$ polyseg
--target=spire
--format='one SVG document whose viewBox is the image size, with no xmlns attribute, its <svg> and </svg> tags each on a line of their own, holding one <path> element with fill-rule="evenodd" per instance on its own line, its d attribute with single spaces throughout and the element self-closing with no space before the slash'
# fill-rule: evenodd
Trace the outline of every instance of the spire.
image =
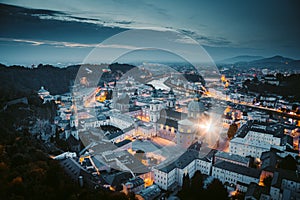
<svg viewBox="0 0 300 200">
<path fill-rule="evenodd" d="M 169 95 L 174 95 L 173 89 L 171 88 L 169 92 Z"/>
<path fill-rule="evenodd" d="M 194 97 L 194 101 L 199 102 L 201 98 L 202 95 L 200 93 L 196 93 Z"/>
<path fill-rule="evenodd" d="M 152 96 L 153 98 L 157 98 L 158 96 L 157 90 L 154 88 L 152 92 Z"/>
</svg>

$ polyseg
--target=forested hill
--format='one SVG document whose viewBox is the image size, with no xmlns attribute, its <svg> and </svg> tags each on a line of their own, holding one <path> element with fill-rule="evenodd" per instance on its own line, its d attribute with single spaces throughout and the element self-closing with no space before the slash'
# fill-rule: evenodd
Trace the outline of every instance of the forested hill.
<svg viewBox="0 0 300 200">
<path fill-rule="evenodd" d="M 26 68 L 22 66 L 12 66 L 8 67 L 4 65 L 0 64 L 0 103 L 16 98 L 19 98 L 30 94 L 35 93 L 43 86 L 53 94 L 61 94 L 69 91 L 69 87 L 76 77 L 77 73 L 81 66 L 82 65 L 75 65 L 69 66 L 65 68 L 60 68 L 49 65 L 44 65 L 40 64 L 35 68 Z M 115 63 L 105 67 L 109 68 L 112 72 L 107 72 L 106 77 L 112 77 L 112 74 L 117 73 L 123 73 L 135 67 L 131 65 Z M 84 65 L 84 71 L 86 68 L 86 73 L 90 72 L 90 70 L 94 72 L 101 70 L 106 65 Z"/>
</svg>

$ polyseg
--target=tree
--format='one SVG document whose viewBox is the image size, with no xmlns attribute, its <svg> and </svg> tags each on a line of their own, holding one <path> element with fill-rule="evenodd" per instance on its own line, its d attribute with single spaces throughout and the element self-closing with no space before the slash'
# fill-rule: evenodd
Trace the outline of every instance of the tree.
<svg viewBox="0 0 300 200">
<path fill-rule="evenodd" d="M 182 188 L 183 190 L 187 190 L 187 192 L 190 188 L 190 178 L 188 173 L 187 173 L 183 175 L 183 181 Z"/>
<path fill-rule="evenodd" d="M 238 129 L 238 128 L 237 124 L 233 123 L 234 124 L 231 124 L 228 130 L 227 135 L 229 139 L 232 139 L 236 133 Z"/>
<path fill-rule="evenodd" d="M 143 150 L 137 150 L 134 156 L 140 161 L 142 161 L 144 159 L 145 153 Z"/>
<path fill-rule="evenodd" d="M 284 80 L 284 75 L 281 73 L 277 73 L 276 76 L 277 80 L 281 81 Z"/>
<path fill-rule="evenodd" d="M 280 168 L 288 170 L 296 171 L 297 169 L 297 161 L 290 155 L 289 155 L 284 158 L 283 159 L 279 165 Z"/>
<path fill-rule="evenodd" d="M 252 82 L 257 84 L 258 82 L 259 84 L 259 81 L 256 75 L 252 80 Z"/>
<path fill-rule="evenodd" d="M 198 172 L 197 170 L 191 180 L 191 193 L 195 196 L 197 196 L 201 194 L 202 192 L 203 194 L 203 177 L 202 173 L 198 170 Z"/>
<path fill-rule="evenodd" d="M 187 174 L 184 174 L 182 180 L 182 188 L 178 193 L 179 198 L 182 199 L 191 199 L 192 197 L 192 195 L 190 191 L 190 180 L 188 172 Z"/>
<path fill-rule="evenodd" d="M 264 186 L 268 188 L 269 189 L 270 189 L 273 177 L 272 176 L 268 176 L 263 179 Z"/>
<path fill-rule="evenodd" d="M 229 199 L 227 190 L 222 183 L 222 182 L 217 179 L 213 179 L 213 181 L 208 185 L 207 190 L 207 195 L 210 199 L 227 200 Z"/>
</svg>

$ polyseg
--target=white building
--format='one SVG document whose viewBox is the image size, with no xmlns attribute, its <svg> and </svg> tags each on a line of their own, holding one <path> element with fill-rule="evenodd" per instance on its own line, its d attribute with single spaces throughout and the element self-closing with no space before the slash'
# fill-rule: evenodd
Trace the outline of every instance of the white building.
<svg viewBox="0 0 300 200">
<path fill-rule="evenodd" d="M 49 96 L 50 94 L 50 92 L 43 87 L 45 86 L 41 86 L 41 88 L 38 92 L 38 96 L 39 95 L 41 99 L 44 99 L 45 96 Z"/>
<path fill-rule="evenodd" d="M 157 101 L 151 101 L 149 105 L 150 105 L 149 109 L 150 121 L 155 123 L 159 120 L 160 116 L 160 112 L 163 107 L 161 102 Z"/>
<path fill-rule="evenodd" d="M 80 124 L 84 131 L 85 130 L 91 128 L 98 128 L 103 125 L 110 125 L 110 119 L 108 118 L 102 118 L 98 119 L 98 118 L 93 117 L 91 118 L 85 119 L 80 121 Z"/>
<path fill-rule="evenodd" d="M 168 98 L 166 104 L 167 107 L 171 109 L 175 108 L 176 102 L 176 100 L 173 90 L 171 89 L 168 94 Z"/>
<path fill-rule="evenodd" d="M 256 158 L 260 158 L 261 154 L 266 151 L 270 151 L 271 147 L 281 150 L 285 150 L 286 146 L 290 141 L 290 136 L 284 134 L 282 126 L 276 126 L 273 124 L 256 122 L 252 121 L 248 121 L 248 123 L 242 126 L 238 131 L 235 137 L 230 141 L 229 146 L 229 153 L 236 154 L 244 157 L 247 156 L 251 156 Z"/>
<path fill-rule="evenodd" d="M 109 113 L 110 120 L 110 124 L 117 127 L 121 129 L 125 129 L 133 125 L 134 125 L 134 120 L 128 115 L 123 114 L 119 113 L 111 113 L 110 115 Z"/>
<path fill-rule="evenodd" d="M 198 153 L 200 152 L 193 150 L 189 149 L 178 158 L 170 163 L 164 163 L 158 166 L 153 169 L 154 175 L 154 182 L 161 188 L 165 190 L 170 190 L 178 186 L 182 186 L 183 175 L 188 173 L 190 178 L 194 175 L 194 173 L 198 170 L 203 174 L 209 175 L 211 170 L 212 162 L 212 157 L 213 153 L 211 152 L 207 155 L 203 157 Z"/>
<path fill-rule="evenodd" d="M 51 95 L 49 94 L 51 93 L 42 86 L 41 87 L 41 88 L 38 92 L 39 97 L 42 99 L 43 99 L 43 103 L 50 102 L 52 100 L 54 100 L 54 97 Z"/>
<path fill-rule="evenodd" d="M 185 148 L 188 148 L 192 143 L 195 139 L 195 133 L 193 127 L 194 126 L 193 122 L 187 119 L 183 119 L 185 120 L 180 120 L 178 123 L 178 131 L 176 137 L 176 143 L 181 146 Z"/>
<path fill-rule="evenodd" d="M 300 179 L 299 175 L 295 172 L 286 170 L 280 170 L 273 173 L 272 181 L 270 191 L 270 195 L 272 200 L 289 199 L 299 199 L 300 197 Z"/>
<path fill-rule="evenodd" d="M 248 118 L 249 120 L 253 120 L 262 122 L 266 122 L 269 118 L 269 115 L 263 112 L 255 111 L 251 112 L 246 113 L 248 114 Z"/>
<path fill-rule="evenodd" d="M 144 123 L 140 124 L 137 126 L 136 135 L 141 135 L 145 137 L 147 137 L 154 136 L 155 134 L 155 130 L 153 124 L 149 123 Z"/>
<path fill-rule="evenodd" d="M 74 116 L 74 112 L 73 111 L 70 117 L 69 121 L 67 125 L 64 129 L 64 137 L 62 137 L 66 140 L 68 140 L 72 135 L 78 142 L 79 138 L 79 135 L 77 127 L 78 127 L 78 121 L 75 115 Z"/>
<path fill-rule="evenodd" d="M 256 169 L 232 163 L 230 162 L 223 161 L 216 163 L 212 168 L 212 176 L 220 180 L 223 184 L 226 182 L 231 183 L 236 185 L 238 181 L 245 184 L 249 184 L 253 182 L 258 184 L 260 179 L 260 171 Z"/>
</svg>

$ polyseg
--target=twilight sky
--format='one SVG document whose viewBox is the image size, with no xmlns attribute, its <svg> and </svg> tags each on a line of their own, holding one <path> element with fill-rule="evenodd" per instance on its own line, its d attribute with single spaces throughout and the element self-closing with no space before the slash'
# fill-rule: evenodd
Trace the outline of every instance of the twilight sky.
<svg viewBox="0 0 300 200">
<path fill-rule="evenodd" d="M 70 1 L 52 0 L 32 0 L 28 1 L 22 0 L 1 0 L 0 8 L 1 12 L 0 23 L 1 27 L 0 38 L 1 63 L 8 64 L 26 64 L 24 65 L 43 63 L 74 63 L 81 62 L 93 48 L 104 40 L 116 34 L 127 30 L 144 28 L 165 31 L 166 28 L 177 31 L 199 42 L 215 61 L 240 55 L 250 55 L 269 56 L 280 55 L 293 58 L 300 59 L 300 11 L 300 4 L 298 0 L 283 1 L 271 0 L 265 1 L 257 0 L 247 1 L 231 0 L 227 1 L 175 0 L 164 1 L 158 0 L 149 1 L 141 0 L 108 0 L 90 1 L 74 0 Z M 117 44 L 112 48 L 120 48 Z M 190 39 L 185 41 L 189 43 Z"/>
</svg>

